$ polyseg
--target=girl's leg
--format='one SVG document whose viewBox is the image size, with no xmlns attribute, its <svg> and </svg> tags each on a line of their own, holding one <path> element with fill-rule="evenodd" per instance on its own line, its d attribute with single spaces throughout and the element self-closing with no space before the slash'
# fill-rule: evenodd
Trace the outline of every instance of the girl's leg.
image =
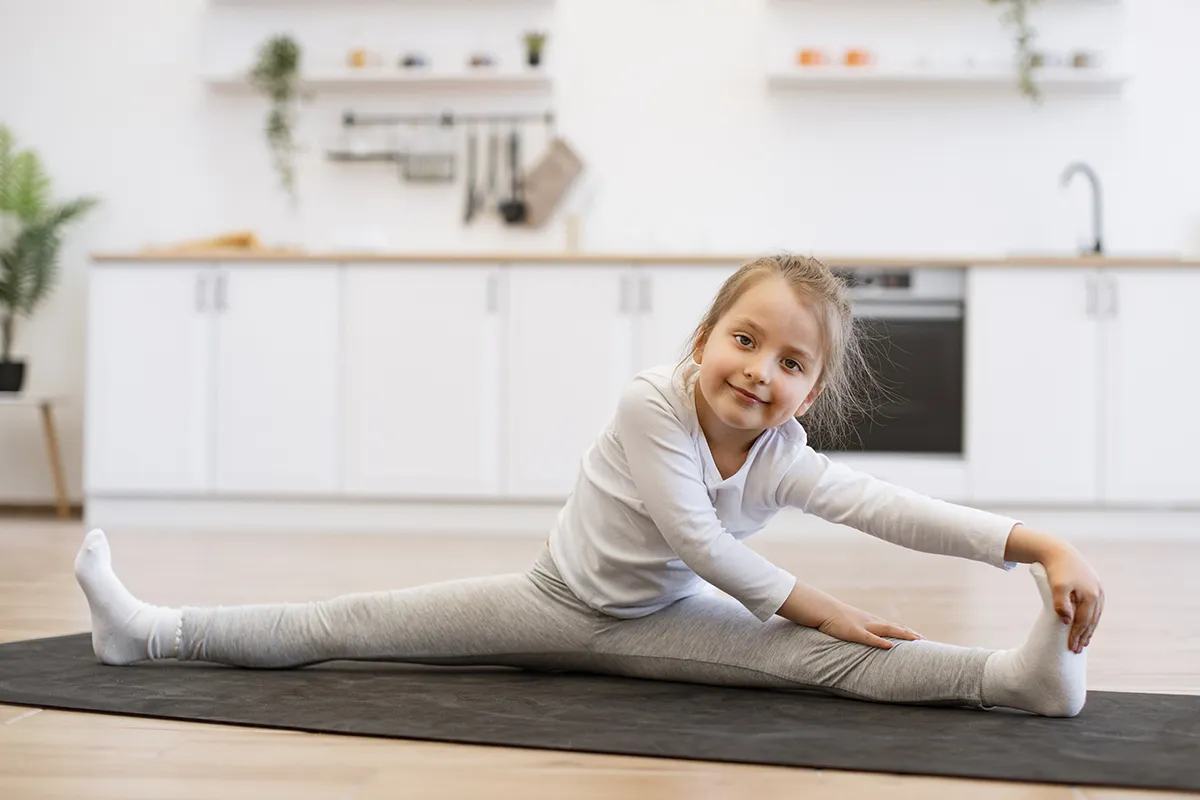
<svg viewBox="0 0 1200 800">
<path fill-rule="evenodd" d="M 792 689 L 811 689 L 861 700 L 984 708 L 1002 706 L 1050 716 L 1074 716 L 1082 707 L 1085 694 L 1085 654 L 1075 654 L 1066 649 L 1068 627 L 1057 618 L 1043 571 L 1035 564 L 1033 572 L 1046 605 L 1023 648 L 1001 651 L 962 647 L 925 640 L 894 640 L 890 650 L 846 642 L 778 617 L 762 624 L 735 600 L 715 595 L 692 596 L 648 617 L 604 623 L 594 642 L 594 670 L 635 677 L 726 685 Z"/>
<path fill-rule="evenodd" d="M 322 601 L 207 608 L 164 609 L 144 604 L 128 593 L 112 571 L 108 544 L 102 533 L 94 530 L 85 540 L 76 562 L 76 573 L 92 608 L 94 648 L 101 662 L 115 664 L 170 657 L 248 667 L 285 668 L 339 659 L 398 661 L 435 664 L 481 664 L 542 669 L 569 668 L 581 660 L 598 615 L 574 598 L 562 583 L 539 562 L 529 572 L 449 581 L 387 592 L 353 594 Z"/>
</svg>

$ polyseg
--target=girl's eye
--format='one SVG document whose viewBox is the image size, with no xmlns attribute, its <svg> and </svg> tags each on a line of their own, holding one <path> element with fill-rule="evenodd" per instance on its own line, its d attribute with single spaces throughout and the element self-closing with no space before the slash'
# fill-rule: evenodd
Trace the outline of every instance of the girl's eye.
<svg viewBox="0 0 1200 800">
<path fill-rule="evenodd" d="M 748 347 L 752 344 L 750 337 L 744 334 L 735 334 L 735 339 L 741 344 Z"/>
<path fill-rule="evenodd" d="M 785 366 L 790 370 L 802 370 L 800 363 L 793 359 L 785 359 Z"/>
</svg>

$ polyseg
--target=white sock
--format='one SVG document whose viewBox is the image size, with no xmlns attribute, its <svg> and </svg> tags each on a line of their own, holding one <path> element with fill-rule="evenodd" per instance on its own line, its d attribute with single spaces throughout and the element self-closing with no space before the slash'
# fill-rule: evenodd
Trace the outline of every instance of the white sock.
<svg viewBox="0 0 1200 800">
<path fill-rule="evenodd" d="M 86 596 L 91 610 L 93 647 L 97 658 L 104 664 L 121 665 L 151 659 L 173 658 L 177 656 L 181 619 L 181 610 L 150 605 L 135 598 L 123 585 L 112 570 L 110 546 L 103 532 L 97 528 L 87 534 L 75 560 L 75 575 Z"/>
<path fill-rule="evenodd" d="M 1050 717 L 1073 717 L 1082 710 L 1086 697 L 1086 649 L 1077 654 L 1068 649 L 1069 624 L 1063 622 L 1055 611 L 1051 589 L 1043 565 L 1034 562 L 1029 569 L 1042 598 L 1043 608 L 1023 647 L 993 653 L 986 662 L 983 683 L 984 706 L 1012 708 Z"/>
</svg>

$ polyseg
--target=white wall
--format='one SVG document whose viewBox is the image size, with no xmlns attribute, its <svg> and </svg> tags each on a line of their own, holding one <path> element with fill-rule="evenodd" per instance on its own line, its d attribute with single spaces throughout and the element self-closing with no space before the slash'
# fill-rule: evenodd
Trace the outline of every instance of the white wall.
<svg viewBox="0 0 1200 800">
<path fill-rule="evenodd" d="M 1200 9 L 1192 0 L 1126 0 L 1117 6 L 1062 0 L 1038 12 L 1047 46 L 1102 46 L 1134 75 L 1122 96 L 1053 97 L 1038 109 L 1012 94 L 815 94 L 767 92 L 763 74 L 803 45 L 870 46 L 887 57 L 1005 58 L 1009 45 L 994 8 L 980 0 L 795 0 L 567 0 L 490 4 L 456 1 L 415 6 L 379 2 L 331 18 L 309 8 L 296 22 L 314 66 L 361 38 L 394 56 L 405 48 L 492 47 L 513 55 L 511 34 L 530 22 L 549 21 L 553 36 L 547 55 L 561 131 L 583 152 L 595 190 L 584 229 L 585 250 L 752 252 L 777 248 L 840 253 L 974 253 L 1073 248 L 1089 229 L 1084 184 L 1061 190 L 1057 175 L 1069 160 L 1087 159 L 1104 179 L 1108 247 L 1119 252 L 1200 252 L 1200 108 L 1195 101 L 1200 71 L 1191 49 Z M 281 10 L 210 9 L 200 0 L 0 0 L 0 119 L 45 157 L 60 195 L 98 193 L 106 203 L 68 240 L 59 292 L 20 332 L 17 352 L 32 361 L 30 389 L 75 395 L 60 421 L 72 495 L 81 496 L 81 418 L 87 253 L 207 236 L 229 229 L 255 229 L 266 239 L 329 248 L 365 231 L 402 250 L 557 250 L 565 243 L 561 222 L 532 234 L 486 222 L 463 229 L 459 187 L 405 186 L 386 166 L 327 164 L 320 152 L 336 138 L 339 110 L 540 109 L 540 98 L 390 97 L 385 92 L 320 98 L 305 108 L 301 136 L 309 151 L 300 163 L 301 206 L 292 217 L 277 190 L 259 131 L 264 106 L 248 92 L 211 91 L 200 77 L 279 24 Z M 0 502 L 48 500 L 52 495 L 35 420 L 9 408 L 0 420 Z M 844 8 L 853 5 L 870 15 L 852 21 Z"/>
</svg>

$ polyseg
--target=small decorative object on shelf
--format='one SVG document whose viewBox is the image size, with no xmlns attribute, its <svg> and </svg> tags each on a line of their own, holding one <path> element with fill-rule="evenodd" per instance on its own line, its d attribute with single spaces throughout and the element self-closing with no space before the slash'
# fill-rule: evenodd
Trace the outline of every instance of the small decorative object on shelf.
<svg viewBox="0 0 1200 800">
<path fill-rule="evenodd" d="M 496 60 L 492 55 L 485 53 L 474 53 L 469 57 L 468 64 L 472 69 L 483 68 L 489 68 L 495 66 Z"/>
<path fill-rule="evenodd" d="M 379 66 L 381 61 L 377 54 L 371 52 L 363 48 L 356 48 L 347 53 L 347 66 L 354 68 L 359 68 Z"/>
<path fill-rule="evenodd" d="M 405 69 L 417 69 L 426 67 L 430 64 L 428 58 L 422 54 L 418 53 L 407 53 L 400 59 L 399 66 Z"/>
<path fill-rule="evenodd" d="M 99 200 L 83 196 L 58 205 L 53 202 L 50 194 L 51 182 L 37 154 L 31 150 L 17 152 L 14 135 L 5 126 L 0 126 L 0 393 L 21 392 L 26 376 L 25 362 L 11 360 L 16 321 L 19 316 L 29 316 L 53 290 L 58 271 L 58 256 L 65 225 L 85 215 Z"/>
<path fill-rule="evenodd" d="M 540 65 L 545 43 L 547 39 L 547 33 L 539 31 L 528 31 L 523 34 L 522 39 L 525 45 L 527 62 L 529 66 L 535 67 Z"/>
<path fill-rule="evenodd" d="M 799 50 L 796 57 L 796 61 L 799 66 L 822 66 L 828 64 L 828 55 L 822 50 L 817 48 L 807 47 Z"/>
<path fill-rule="evenodd" d="M 1036 34 L 1028 19 L 1029 6 L 1041 0 L 985 0 L 993 4 L 1008 4 L 1008 9 L 1002 14 L 1004 21 L 1014 30 L 1014 40 L 1017 50 L 1015 60 L 1018 72 L 1018 86 L 1022 94 L 1037 102 L 1041 101 L 1041 93 L 1034 81 L 1034 70 L 1038 68 L 1031 46 Z"/>
<path fill-rule="evenodd" d="M 301 47 L 293 38 L 286 34 L 278 34 L 268 39 L 260 48 L 257 62 L 248 75 L 252 86 L 266 96 L 271 105 L 265 125 L 267 141 L 272 153 L 274 166 L 284 190 L 295 203 L 296 199 L 294 175 L 294 157 L 298 149 L 293 136 L 295 106 L 298 101 L 307 97 L 300 84 Z"/>
<path fill-rule="evenodd" d="M 846 51 L 844 55 L 844 65 L 853 67 L 870 65 L 872 62 L 871 54 L 866 50 L 859 48 L 851 48 Z"/>
</svg>

